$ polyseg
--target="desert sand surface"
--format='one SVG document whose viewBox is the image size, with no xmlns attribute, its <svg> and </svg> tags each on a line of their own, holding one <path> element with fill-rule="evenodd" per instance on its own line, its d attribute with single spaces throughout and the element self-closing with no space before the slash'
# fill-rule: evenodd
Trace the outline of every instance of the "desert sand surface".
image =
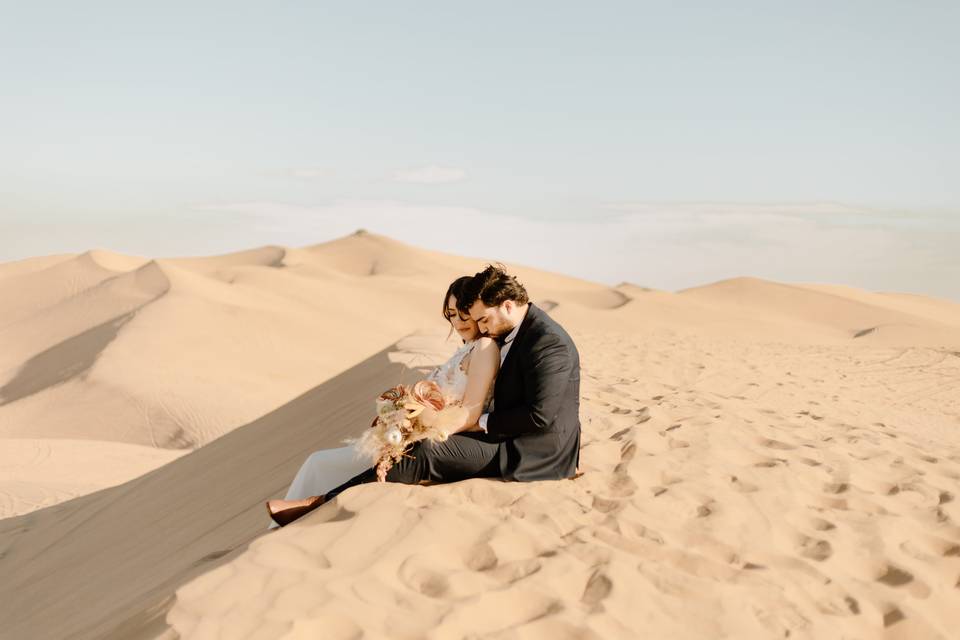
<svg viewBox="0 0 960 640">
<path fill-rule="evenodd" d="M 187 453 L 187 450 L 174 450 L 108 441 L 62 439 L 58 438 L 5 438 L 0 441 L 0 513 L 29 512 L 121 483 L 165 464 Z"/>
<path fill-rule="evenodd" d="M 101 250 L 0 264 L 0 413 L 0 441 L 17 440 L 4 455 L 21 458 L 17 468 L 0 472 L 0 519 L 20 514 L 137 476 L 256 419 L 422 327 L 436 327 L 444 291 L 453 278 L 478 271 L 483 261 L 417 249 L 374 234 L 361 232 L 335 241 L 296 249 L 270 246 L 219 256 L 188 258 L 150 259 Z M 545 297 L 595 309 L 615 308 L 626 297 L 612 288 L 568 277 L 521 268 L 517 271 Z M 69 487 L 69 473 L 63 473 L 55 489 L 30 485 L 45 473 L 30 471 L 31 460 L 61 459 L 67 469 L 80 440 L 90 441 L 77 456 L 77 483 Z M 102 474 L 96 458 L 100 450 L 104 464 L 112 466 L 120 445 L 134 445 L 123 468 Z"/>
<path fill-rule="evenodd" d="M 837 285 L 778 283 L 746 276 L 672 293 L 625 282 L 615 288 L 509 264 L 537 302 L 570 331 L 582 355 L 582 476 L 574 480 L 521 484 L 482 479 L 437 486 L 371 485 L 356 487 L 289 527 L 268 534 L 263 500 L 281 496 L 306 455 L 359 433 L 369 424 L 373 397 L 398 382 L 415 380 L 457 348 L 440 317 L 440 298 L 449 280 L 481 269 L 485 261 L 424 251 L 367 232 L 304 248 L 264 247 L 225 256 L 150 259 L 100 250 L 0 264 L 0 331 L 0 638 L 952 638 L 960 618 L 960 304 L 911 294 L 870 292 Z"/>
</svg>

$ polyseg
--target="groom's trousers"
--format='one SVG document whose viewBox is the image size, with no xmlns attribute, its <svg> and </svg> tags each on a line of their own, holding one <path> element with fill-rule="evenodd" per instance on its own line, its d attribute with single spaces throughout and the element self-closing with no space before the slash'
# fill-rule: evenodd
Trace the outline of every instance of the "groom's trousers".
<svg viewBox="0 0 960 640">
<path fill-rule="evenodd" d="M 417 484 L 423 481 L 439 483 L 448 483 L 475 477 L 500 477 L 499 456 L 499 445 L 495 443 L 485 442 L 464 434 L 454 434 L 445 441 L 437 442 L 426 440 L 417 442 L 403 458 L 388 471 L 386 481 L 410 484 Z M 328 501 L 350 487 L 377 480 L 376 469 L 372 467 L 325 494 Z"/>
</svg>

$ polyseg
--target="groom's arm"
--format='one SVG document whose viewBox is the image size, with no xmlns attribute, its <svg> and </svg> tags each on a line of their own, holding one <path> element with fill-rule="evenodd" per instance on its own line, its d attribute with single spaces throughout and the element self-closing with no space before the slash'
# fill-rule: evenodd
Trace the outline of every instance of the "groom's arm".
<svg viewBox="0 0 960 640">
<path fill-rule="evenodd" d="M 541 431 L 554 422 L 568 388 L 574 362 L 570 347 L 561 337 L 555 334 L 544 334 L 533 344 L 522 372 L 525 396 L 523 405 L 511 409 L 497 410 L 487 416 L 487 431 L 490 435 L 510 437 Z"/>
</svg>

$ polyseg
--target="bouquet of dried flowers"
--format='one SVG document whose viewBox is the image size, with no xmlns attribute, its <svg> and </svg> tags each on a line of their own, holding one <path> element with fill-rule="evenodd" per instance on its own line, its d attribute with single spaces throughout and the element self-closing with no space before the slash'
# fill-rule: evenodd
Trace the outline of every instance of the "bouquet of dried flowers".
<svg viewBox="0 0 960 640">
<path fill-rule="evenodd" d="M 447 403 L 439 386 L 433 381 L 424 380 L 412 385 L 398 385 L 382 393 L 376 401 L 377 416 L 368 430 L 354 442 L 359 453 L 370 458 L 376 468 L 378 480 L 383 483 L 391 467 L 402 459 L 408 450 L 415 442 L 426 439 L 440 442 L 446 440 L 453 429 L 462 424 L 466 417 L 466 409 L 457 404 Z"/>
</svg>

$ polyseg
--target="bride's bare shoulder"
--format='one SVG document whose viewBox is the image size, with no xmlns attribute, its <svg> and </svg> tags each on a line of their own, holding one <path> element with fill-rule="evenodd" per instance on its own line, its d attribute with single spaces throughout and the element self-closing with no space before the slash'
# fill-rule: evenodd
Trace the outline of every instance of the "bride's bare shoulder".
<svg viewBox="0 0 960 640">
<path fill-rule="evenodd" d="M 486 361 L 490 364 L 499 363 L 499 347 L 494 339 L 487 337 L 482 337 L 477 339 L 474 347 L 467 355 L 462 362 L 461 367 L 465 373 L 469 371 L 470 364 L 475 354 L 482 360 Z"/>
<path fill-rule="evenodd" d="M 499 351 L 499 347 L 494 339 L 485 336 L 478 339 L 476 348 L 481 350 L 488 349 L 495 349 Z"/>
<path fill-rule="evenodd" d="M 488 337 L 483 337 L 478 340 L 478 344 L 475 350 L 479 358 L 488 364 L 494 371 L 499 367 L 500 359 L 500 348 L 496 341 Z"/>
</svg>

